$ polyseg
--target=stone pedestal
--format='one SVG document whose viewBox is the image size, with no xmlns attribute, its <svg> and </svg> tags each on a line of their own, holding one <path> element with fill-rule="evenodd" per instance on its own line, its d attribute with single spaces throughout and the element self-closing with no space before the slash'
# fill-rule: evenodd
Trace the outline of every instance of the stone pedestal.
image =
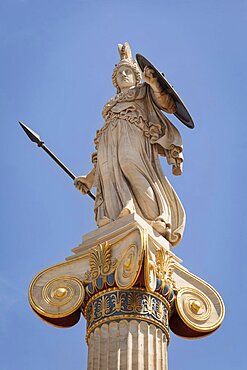
<svg viewBox="0 0 247 370">
<path fill-rule="evenodd" d="M 218 293 L 210 285 L 181 266 L 181 261 L 171 250 L 169 243 L 136 214 L 131 214 L 85 235 L 82 243 L 73 250 L 73 255 L 67 258 L 67 261 L 51 267 L 39 273 L 32 281 L 29 292 L 29 300 L 34 311 L 44 320 L 51 324 L 61 327 L 68 327 L 77 323 L 82 313 L 87 321 L 86 339 L 89 347 L 88 370 L 114 370 L 118 369 L 125 370 L 148 369 L 167 370 L 167 345 L 169 341 L 169 326 L 174 333 L 186 338 L 196 338 L 210 334 L 220 326 L 224 315 L 224 305 Z"/>
</svg>

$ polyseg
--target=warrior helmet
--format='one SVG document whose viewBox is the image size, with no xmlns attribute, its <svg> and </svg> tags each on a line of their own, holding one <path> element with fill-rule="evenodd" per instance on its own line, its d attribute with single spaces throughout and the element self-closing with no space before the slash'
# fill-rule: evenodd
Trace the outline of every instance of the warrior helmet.
<svg viewBox="0 0 247 370">
<path fill-rule="evenodd" d="M 132 55 L 131 50 L 129 45 L 126 41 L 124 44 L 118 44 L 118 49 L 120 56 L 120 61 L 115 67 L 113 71 L 112 78 L 113 85 L 116 87 L 118 92 L 120 92 L 117 82 L 117 73 L 119 68 L 124 65 L 130 67 L 134 73 L 136 78 L 136 84 L 140 84 L 140 82 L 142 78 L 141 72 L 137 63 L 136 60 L 132 61 Z"/>
</svg>

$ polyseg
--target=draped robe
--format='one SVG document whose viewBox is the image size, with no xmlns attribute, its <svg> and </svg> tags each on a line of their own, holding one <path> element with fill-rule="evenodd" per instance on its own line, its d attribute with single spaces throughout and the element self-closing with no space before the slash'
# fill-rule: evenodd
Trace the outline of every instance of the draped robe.
<svg viewBox="0 0 247 370">
<path fill-rule="evenodd" d="M 172 113 L 175 111 L 175 104 L 171 97 L 164 92 L 159 94 L 155 93 L 148 84 L 144 83 L 125 92 L 119 93 L 106 104 L 102 113 L 105 120 L 104 126 L 97 132 L 95 140 L 97 152 L 93 154 L 93 161 L 95 165 L 95 184 L 97 191 L 95 205 L 95 211 L 96 221 L 99 226 L 112 221 L 125 214 L 135 212 L 150 224 L 174 246 L 181 240 L 185 225 L 185 213 L 182 205 L 177 195 L 168 180 L 163 173 L 159 160 L 158 155 L 165 156 L 173 168 L 173 173 L 177 175 L 181 174 L 183 161 L 181 136 L 176 128 L 163 114 L 161 110 Z"/>
</svg>

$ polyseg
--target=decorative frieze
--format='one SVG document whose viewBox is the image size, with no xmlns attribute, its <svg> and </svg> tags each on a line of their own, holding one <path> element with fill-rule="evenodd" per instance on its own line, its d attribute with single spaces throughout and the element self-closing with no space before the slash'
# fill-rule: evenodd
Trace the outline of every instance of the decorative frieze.
<svg viewBox="0 0 247 370">
<path fill-rule="evenodd" d="M 133 319 L 146 321 L 155 325 L 161 329 L 166 335 L 169 340 L 168 316 L 169 312 L 169 303 L 160 295 L 146 292 L 144 289 L 134 288 L 127 290 L 122 290 L 116 289 L 109 289 L 93 296 L 89 301 L 83 310 L 83 313 L 87 321 L 87 337 L 89 336 L 92 330 L 106 322 L 113 321 L 111 320 L 118 321 L 124 319 L 128 320 Z"/>
</svg>

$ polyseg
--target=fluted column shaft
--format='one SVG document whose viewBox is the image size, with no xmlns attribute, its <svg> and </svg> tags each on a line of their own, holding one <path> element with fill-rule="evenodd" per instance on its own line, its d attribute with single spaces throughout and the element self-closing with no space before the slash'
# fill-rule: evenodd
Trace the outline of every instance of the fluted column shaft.
<svg viewBox="0 0 247 370">
<path fill-rule="evenodd" d="M 161 329 L 145 321 L 129 320 L 122 320 L 118 321 L 112 321 L 104 324 L 94 330 L 90 335 L 88 339 L 88 370 L 167 370 L 167 336 Z"/>
</svg>

